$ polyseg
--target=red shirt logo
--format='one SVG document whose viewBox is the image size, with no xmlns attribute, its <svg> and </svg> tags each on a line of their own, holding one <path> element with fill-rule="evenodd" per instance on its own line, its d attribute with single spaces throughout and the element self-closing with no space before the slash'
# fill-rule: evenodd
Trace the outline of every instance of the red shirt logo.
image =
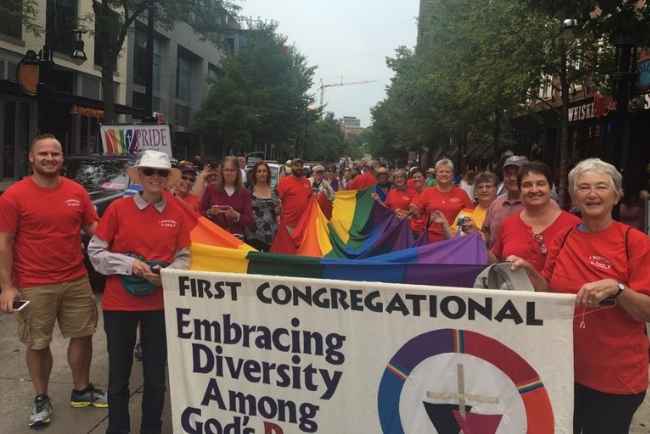
<svg viewBox="0 0 650 434">
<path fill-rule="evenodd" d="M 81 206 L 81 202 L 79 200 L 75 199 L 68 199 L 64 201 L 65 205 L 69 207 L 75 207 L 77 208 Z"/>
<path fill-rule="evenodd" d="M 160 220 L 160 226 L 163 228 L 176 228 L 177 224 L 178 223 L 174 220 L 169 219 L 165 220 Z"/>
<path fill-rule="evenodd" d="M 588 262 L 593 266 L 602 270 L 609 270 L 613 267 L 609 259 L 601 256 L 592 255 L 588 257 Z"/>
</svg>

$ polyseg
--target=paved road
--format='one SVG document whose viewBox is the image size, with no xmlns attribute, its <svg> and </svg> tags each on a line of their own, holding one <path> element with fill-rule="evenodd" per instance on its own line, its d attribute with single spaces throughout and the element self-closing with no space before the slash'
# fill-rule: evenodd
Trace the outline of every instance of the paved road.
<svg viewBox="0 0 650 434">
<path fill-rule="evenodd" d="M 33 391 L 24 359 L 24 347 L 16 337 L 16 321 L 11 315 L 0 314 L 0 434 L 28 434 L 33 431 L 28 428 L 27 424 L 33 397 Z M 52 424 L 39 432 L 55 434 L 104 434 L 107 426 L 107 410 L 94 408 L 74 409 L 69 406 L 69 401 L 72 382 L 66 360 L 66 343 L 57 328 L 52 346 L 54 362 L 50 385 L 50 394 L 55 410 Z M 91 382 L 105 390 L 108 377 L 108 362 L 105 337 L 100 314 L 100 322 L 93 340 L 94 350 L 93 363 L 91 369 Z M 142 376 L 140 363 L 135 361 L 131 381 L 131 415 L 132 433 L 139 433 Z M 163 418 L 164 427 L 163 434 L 172 434 L 169 403 L 166 402 Z"/>
<path fill-rule="evenodd" d="M 33 397 L 33 390 L 24 360 L 24 346 L 17 340 L 15 331 L 16 327 L 15 320 L 11 315 L 0 315 L 0 434 L 23 434 L 30 433 L 27 423 Z M 90 408 L 86 409 L 74 409 L 69 407 L 69 397 L 72 385 L 68 367 L 65 360 L 66 348 L 65 342 L 57 329 L 52 347 L 54 358 L 54 364 L 50 386 L 50 393 L 55 409 L 55 415 L 51 425 L 41 431 L 54 434 L 103 434 L 106 429 L 107 410 Z M 95 349 L 91 374 L 91 379 L 96 385 L 105 389 L 108 372 L 105 339 L 100 316 L 99 328 L 93 339 Z M 136 362 L 131 381 L 132 387 L 131 410 L 132 433 L 138 433 L 140 417 L 141 390 L 142 380 L 140 364 Z M 637 412 L 631 434 L 650 434 L 650 396 L 648 396 L 641 409 Z M 171 434 L 170 409 L 167 400 L 163 418 L 164 425 L 163 434 Z"/>
</svg>

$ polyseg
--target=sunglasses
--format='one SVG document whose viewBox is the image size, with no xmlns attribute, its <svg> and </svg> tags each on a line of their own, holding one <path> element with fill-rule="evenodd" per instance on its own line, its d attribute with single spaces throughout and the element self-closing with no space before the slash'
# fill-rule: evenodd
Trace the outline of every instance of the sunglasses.
<svg viewBox="0 0 650 434">
<path fill-rule="evenodd" d="M 142 168 L 144 169 L 141 169 L 143 174 L 148 177 L 156 175 L 156 174 L 161 177 L 166 178 L 169 176 L 170 171 L 166 169 L 165 169 L 164 169 Z"/>
<path fill-rule="evenodd" d="M 190 176 L 184 175 L 186 176 L 182 176 L 182 180 L 183 180 L 191 182 L 195 182 L 196 177 Z"/>
</svg>

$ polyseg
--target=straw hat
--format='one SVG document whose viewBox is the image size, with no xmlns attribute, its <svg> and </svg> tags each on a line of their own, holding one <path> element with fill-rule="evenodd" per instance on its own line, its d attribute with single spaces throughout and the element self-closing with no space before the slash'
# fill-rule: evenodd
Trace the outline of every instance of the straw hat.
<svg viewBox="0 0 650 434">
<path fill-rule="evenodd" d="M 146 150 L 142 154 L 140 158 L 133 167 L 128 168 L 127 172 L 133 183 L 141 184 L 138 168 L 148 168 L 169 170 L 168 182 L 168 186 L 172 186 L 177 183 L 181 176 L 180 169 L 172 168 L 169 156 L 162 152 L 150 150 Z"/>
</svg>

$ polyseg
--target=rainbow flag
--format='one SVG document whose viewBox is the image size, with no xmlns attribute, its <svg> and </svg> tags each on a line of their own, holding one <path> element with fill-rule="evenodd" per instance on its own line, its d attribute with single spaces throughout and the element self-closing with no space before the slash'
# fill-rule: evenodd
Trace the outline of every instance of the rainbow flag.
<svg viewBox="0 0 650 434">
<path fill-rule="evenodd" d="M 332 220 L 327 220 L 314 198 L 291 235 L 281 228 L 275 241 L 276 253 L 260 253 L 205 218 L 187 211 L 193 222 L 192 239 L 192 270 L 231 272 L 347 280 L 471 287 L 476 277 L 487 265 L 487 253 L 484 243 L 478 234 L 431 244 L 423 244 L 412 236 L 407 222 L 397 219 L 393 213 L 375 203 L 369 191 L 345 191 L 337 193 Z"/>
</svg>

